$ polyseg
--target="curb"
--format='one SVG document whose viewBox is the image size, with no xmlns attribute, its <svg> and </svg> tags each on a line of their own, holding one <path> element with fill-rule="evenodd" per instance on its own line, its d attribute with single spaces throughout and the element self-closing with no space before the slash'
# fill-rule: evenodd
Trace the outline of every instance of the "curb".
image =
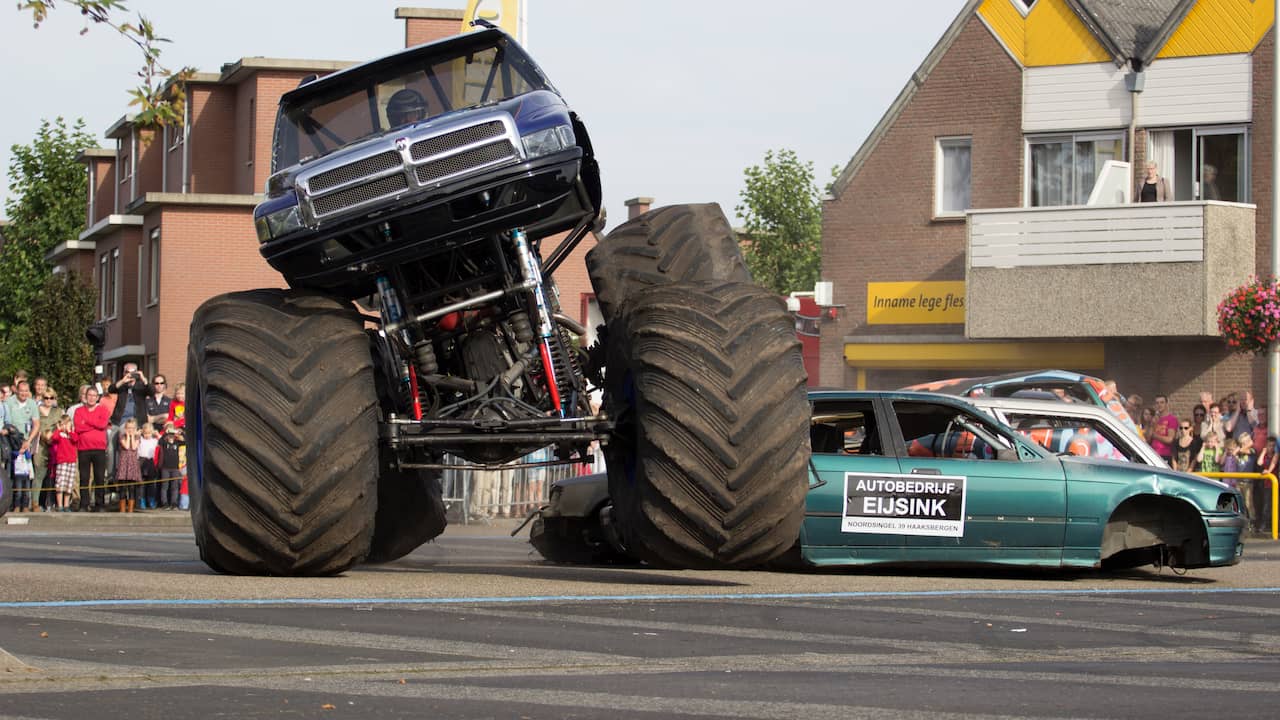
<svg viewBox="0 0 1280 720">
<path fill-rule="evenodd" d="M 19 527 L 36 528 L 47 530 L 62 529 L 72 529 L 86 526 L 103 527 L 181 527 L 189 530 L 191 526 L 190 511 L 147 511 L 121 514 L 117 512 L 29 513 L 15 513 L 11 511 L 0 519 L 0 528 L 9 527 Z"/>
</svg>

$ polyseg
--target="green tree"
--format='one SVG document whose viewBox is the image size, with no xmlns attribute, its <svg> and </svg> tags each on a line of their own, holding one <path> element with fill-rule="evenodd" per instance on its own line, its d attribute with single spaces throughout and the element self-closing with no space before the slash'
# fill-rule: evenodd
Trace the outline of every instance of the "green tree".
<svg viewBox="0 0 1280 720">
<path fill-rule="evenodd" d="M 11 222 L 5 229 L 5 242 L 0 257 L 0 284 L 6 301 L 0 304 L 0 342 L 9 342 L 16 327 L 25 326 L 32 317 L 31 304 L 52 271 L 44 255 L 60 242 L 75 239 L 84 228 L 87 199 L 87 177 L 84 166 L 75 159 L 79 150 L 95 145 L 95 139 L 85 131 L 83 119 L 70 126 L 61 116 L 53 122 L 43 120 L 32 144 L 12 146 L 8 175 L 11 197 L 6 200 L 5 211 Z"/>
<path fill-rule="evenodd" d="M 148 127 L 180 123 L 183 117 L 185 98 L 184 83 L 195 72 L 190 66 L 174 71 L 160 63 L 161 45 L 172 41 L 158 35 L 150 21 L 139 14 L 136 22 L 121 21 L 119 16 L 129 11 L 122 0 L 62 0 L 65 4 L 78 10 L 86 20 L 81 35 L 87 33 L 91 25 L 102 25 L 111 29 L 138 48 L 143 56 L 143 64 L 137 74 L 142 81 L 141 85 L 128 92 L 132 98 L 130 105 L 139 107 L 134 122 L 141 126 Z M 22 12 L 30 11 L 35 27 L 45 21 L 49 13 L 58 7 L 59 0 L 18 0 L 18 10 Z"/>
<path fill-rule="evenodd" d="M 27 340 L 30 366 L 46 377 L 51 387 L 59 392 L 60 397 L 74 397 L 74 392 L 78 385 L 92 378 L 94 355 L 85 338 L 85 330 L 94 320 L 95 294 L 93 288 L 74 273 L 49 275 L 33 300 L 32 313 L 37 320 Z"/>
<path fill-rule="evenodd" d="M 744 258 L 756 282 L 781 294 L 799 290 L 811 290 L 819 278 L 821 257 L 821 195 L 815 180 L 812 162 L 803 164 L 790 149 L 766 152 L 763 165 L 754 165 L 744 170 L 745 186 L 740 192 L 741 203 L 734 210 L 744 222 L 748 237 L 744 245 Z"/>
</svg>

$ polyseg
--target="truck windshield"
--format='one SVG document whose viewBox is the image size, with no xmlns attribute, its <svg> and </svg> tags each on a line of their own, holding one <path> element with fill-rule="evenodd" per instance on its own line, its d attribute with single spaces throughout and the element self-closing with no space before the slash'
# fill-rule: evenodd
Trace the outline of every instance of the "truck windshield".
<svg viewBox="0 0 1280 720">
<path fill-rule="evenodd" d="M 552 89 L 532 61 L 517 47 L 501 38 L 494 44 L 478 47 L 474 44 L 448 43 L 435 54 L 406 53 L 403 62 L 395 62 L 395 56 L 347 71 L 329 81 L 321 80 L 316 92 L 304 92 L 302 100 L 282 100 L 276 123 L 273 171 L 328 154 L 356 141 L 462 109 L 498 102 L 539 89 Z"/>
</svg>

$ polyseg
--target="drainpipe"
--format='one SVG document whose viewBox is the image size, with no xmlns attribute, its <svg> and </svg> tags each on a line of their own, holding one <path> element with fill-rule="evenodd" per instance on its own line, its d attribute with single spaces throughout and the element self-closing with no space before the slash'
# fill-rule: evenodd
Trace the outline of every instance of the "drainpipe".
<svg viewBox="0 0 1280 720">
<path fill-rule="evenodd" d="M 1271 231 L 1270 235 L 1271 251 L 1270 271 L 1272 278 L 1280 277 L 1280 203 L 1280 157 L 1280 145 L 1277 141 L 1277 119 L 1280 115 L 1280 79 L 1277 75 L 1277 69 L 1280 69 L 1280 42 L 1276 41 L 1277 23 L 1273 20 L 1272 34 L 1273 48 L 1273 87 L 1272 91 L 1273 101 L 1271 123 L 1272 164 L 1271 185 L 1272 189 L 1271 204 Z M 1280 348 L 1274 345 L 1269 354 L 1267 412 L 1268 431 L 1275 434 L 1280 426 Z M 1280 13 L 1280 0 L 1275 0 L 1275 10 Z M 1275 15 L 1274 18 L 1280 19 L 1280 15 Z"/>
<path fill-rule="evenodd" d="M 1140 93 L 1144 90 L 1145 76 L 1139 60 L 1132 60 L 1133 71 L 1125 75 L 1125 85 L 1130 94 L 1131 104 L 1130 121 L 1128 127 L 1128 156 L 1131 166 L 1131 172 L 1140 178 L 1141 174 L 1137 172 L 1136 163 L 1136 129 L 1138 121 Z M 1129 186 L 1133 185 L 1135 181 L 1131 176 Z"/>
<path fill-rule="evenodd" d="M 167 181 L 169 162 L 170 132 L 169 123 L 162 126 L 161 154 L 162 162 L 162 177 L 161 192 L 168 192 L 168 185 Z"/>
<path fill-rule="evenodd" d="M 189 132 L 190 118 L 190 111 L 192 99 L 188 88 L 188 95 L 187 100 L 184 104 L 184 112 L 182 130 L 181 128 L 183 143 L 181 193 L 185 194 L 189 192 L 190 186 L 189 178 L 190 150 L 190 136 Z"/>
</svg>

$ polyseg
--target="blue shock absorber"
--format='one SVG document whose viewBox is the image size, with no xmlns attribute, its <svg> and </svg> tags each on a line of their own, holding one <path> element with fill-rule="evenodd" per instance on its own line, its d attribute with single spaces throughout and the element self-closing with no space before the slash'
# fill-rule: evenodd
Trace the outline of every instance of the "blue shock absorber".
<svg viewBox="0 0 1280 720">
<path fill-rule="evenodd" d="M 379 275 L 376 279 L 376 285 L 380 299 L 380 312 L 384 326 L 399 324 L 405 315 L 397 294 L 385 276 Z M 410 387 L 411 381 L 407 362 L 401 361 L 398 369 L 401 375 L 400 381 L 405 390 Z M 407 328 L 400 331 L 406 344 L 409 344 L 409 337 Z"/>
</svg>

